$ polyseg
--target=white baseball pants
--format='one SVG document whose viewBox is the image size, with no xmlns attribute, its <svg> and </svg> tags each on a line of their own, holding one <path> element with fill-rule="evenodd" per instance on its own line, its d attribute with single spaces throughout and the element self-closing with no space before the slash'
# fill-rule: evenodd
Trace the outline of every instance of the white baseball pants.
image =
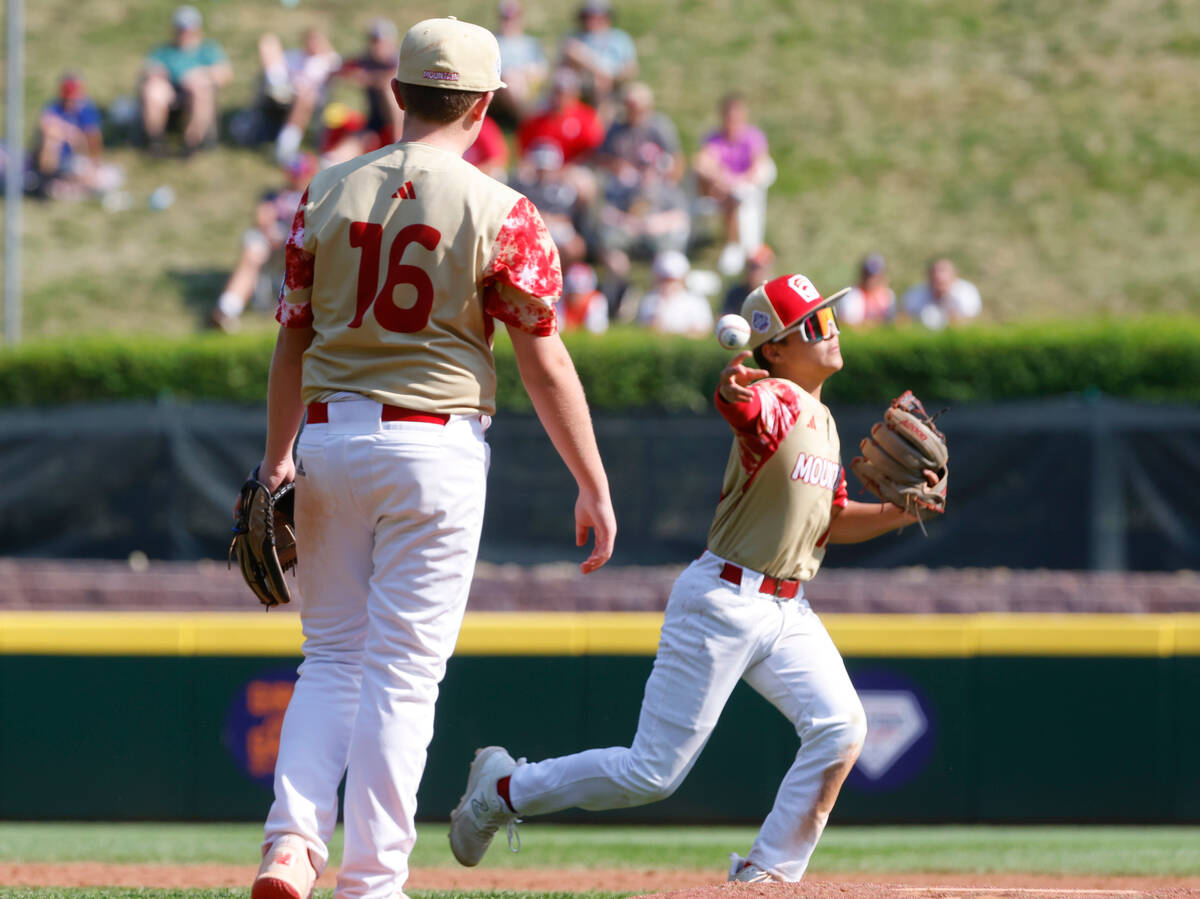
<svg viewBox="0 0 1200 899">
<path fill-rule="evenodd" d="M 286 832 L 304 836 L 319 871 L 324 868 L 337 818 L 337 787 L 345 772 L 345 847 L 335 895 L 339 899 L 390 899 L 402 893 L 415 836 L 416 795 L 432 733 L 438 687 L 457 639 L 474 570 L 483 516 L 489 451 L 479 418 L 454 417 L 445 425 L 416 422 L 381 422 L 378 402 L 353 400 L 328 404 L 329 423 L 306 426 L 298 446 L 296 509 L 304 662 L 284 719 L 275 777 L 275 798 L 264 829 L 266 846 Z"/>
<path fill-rule="evenodd" d="M 679 575 L 669 598 L 654 666 L 646 685 L 636 734 L 631 747 L 603 748 L 517 767 L 510 780 L 511 803 L 520 815 L 544 814 L 571 807 L 598 810 L 637 806 L 671 796 L 690 771 L 738 680 L 743 679 L 792 721 L 803 743 L 747 858 L 787 881 L 800 881 L 819 839 L 839 789 L 866 736 L 866 716 L 837 650 L 816 614 L 802 598 L 777 601 L 757 591 L 763 576 L 745 569 L 739 587 L 719 578 L 726 561 L 706 552 Z M 728 790 L 737 790 L 737 772 L 730 772 Z"/>
</svg>

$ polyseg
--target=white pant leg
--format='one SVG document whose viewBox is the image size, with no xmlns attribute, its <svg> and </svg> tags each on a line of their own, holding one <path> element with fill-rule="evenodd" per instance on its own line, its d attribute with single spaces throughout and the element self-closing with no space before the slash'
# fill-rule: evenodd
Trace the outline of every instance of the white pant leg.
<svg viewBox="0 0 1200 899">
<path fill-rule="evenodd" d="M 379 423 L 378 404 L 355 402 L 330 404 L 330 424 L 307 427 L 298 455 L 305 470 L 301 485 L 322 484 L 329 489 L 311 490 L 306 504 L 298 487 L 297 529 L 324 540 L 306 559 L 301 541 L 303 606 L 306 662 L 285 722 L 286 753 L 282 745 L 276 782 L 292 783 L 291 767 L 307 774 L 272 810 L 272 825 L 279 832 L 309 832 L 295 825 L 313 805 L 322 824 L 336 820 L 336 787 L 346 766 L 345 847 L 336 895 L 341 899 L 394 899 L 407 877 L 407 860 L 415 839 L 415 800 L 432 728 L 438 685 L 457 638 L 474 567 L 482 523 L 488 453 L 480 422 L 457 418 L 444 427 L 423 423 Z M 338 746 L 340 753 L 318 751 L 327 744 Z M 336 688 L 315 689 L 321 683 L 336 683 Z M 300 689 L 307 677 L 314 686 Z"/>
<path fill-rule="evenodd" d="M 408 858 L 415 841 L 416 796 L 432 734 L 438 687 L 458 636 L 474 570 L 483 517 L 488 453 L 479 421 L 460 420 L 446 426 L 407 424 L 383 433 L 361 461 L 374 470 L 364 500 L 378 515 L 361 696 L 350 749 L 345 798 L 345 848 L 336 895 L 340 899 L 392 899 L 408 877 Z"/>
<path fill-rule="evenodd" d="M 570 807 L 598 810 L 636 806 L 660 800 L 674 792 L 692 768 L 742 672 L 765 652 L 780 625 L 776 604 L 750 596 L 717 576 L 724 562 L 707 553 L 677 578 L 666 610 L 654 666 L 646 685 L 637 730 L 632 746 L 597 749 L 517 767 L 509 782 L 512 804 L 521 815 L 544 814 Z"/>
<path fill-rule="evenodd" d="M 777 173 L 773 160 L 767 159 L 760 177 L 756 183 L 744 185 L 738 197 L 737 219 L 738 223 L 739 243 L 747 254 L 753 253 L 764 242 L 765 236 L 767 197 L 768 188 L 776 179 Z"/>
<path fill-rule="evenodd" d="M 327 439 L 323 429 L 307 428 L 297 450 L 303 474 L 298 474 L 296 492 L 299 603 L 305 639 L 299 678 L 285 714 L 275 772 L 275 798 L 265 826 L 265 845 L 290 832 L 305 837 L 319 872 L 328 860 L 328 844 L 337 822 L 337 788 L 346 768 L 351 733 L 358 707 L 361 678 L 361 656 L 367 630 L 366 606 L 374 536 L 370 525 L 352 505 L 343 444 Z"/>
<path fill-rule="evenodd" d="M 840 655 L 819 618 L 804 601 L 784 603 L 785 622 L 773 652 L 746 672 L 745 680 L 793 722 L 803 744 L 779 788 L 772 811 L 765 820 L 748 857 L 760 866 L 790 881 L 800 881 L 820 837 L 851 760 L 856 758 L 866 734 L 866 716 Z"/>
</svg>

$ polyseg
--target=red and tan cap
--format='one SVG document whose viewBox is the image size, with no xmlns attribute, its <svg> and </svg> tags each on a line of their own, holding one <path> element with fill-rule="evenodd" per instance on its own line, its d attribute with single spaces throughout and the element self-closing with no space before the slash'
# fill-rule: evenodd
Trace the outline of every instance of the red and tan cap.
<svg viewBox="0 0 1200 899">
<path fill-rule="evenodd" d="M 485 28 L 451 17 L 424 20 L 411 27 L 404 37 L 399 49 L 398 81 L 407 84 L 422 85 L 454 90 L 485 92 L 508 86 L 500 78 L 500 54 L 498 44 L 493 34 Z"/>
<path fill-rule="evenodd" d="M 749 294 L 743 303 L 741 314 L 751 325 L 751 335 L 746 348 L 754 349 L 765 343 L 782 337 L 807 316 L 813 312 L 834 303 L 849 291 L 847 287 L 828 297 L 823 297 L 807 277 L 801 274 L 788 274 L 765 282 Z"/>
</svg>

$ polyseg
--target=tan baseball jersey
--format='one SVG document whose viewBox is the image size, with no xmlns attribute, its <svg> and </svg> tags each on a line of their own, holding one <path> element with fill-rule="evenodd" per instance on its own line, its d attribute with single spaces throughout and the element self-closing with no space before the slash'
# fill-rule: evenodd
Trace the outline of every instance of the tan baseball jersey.
<svg viewBox="0 0 1200 899">
<path fill-rule="evenodd" d="M 840 459 L 840 443 L 833 417 L 826 406 L 789 380 L 770 378 L 753 383 L 754 400 L 743 403 L 728 403 L 717 394 L 717 408 L 735 430 L 735 441 L 726 467 L 721 496 L 709 534 L 708 549 L 720 557 L 774 577 L 809 580 L 816 574 L 823 558 L 834 506 L 845 507 L 847 500 L 846 482 Z"/>
<path fill-rule="evenodd" d="M 283 326 L 312 326 L 316 334 L 303 359 L 303 402 L 312 403 L 350 392 L 418 411 L 452 414 L 495 413 L 495 372 L 491 346 L 495 319 L 538 336 L 556 333 L 554 303 L 563 290 L 558 253 L 538 212 L 524 196 L 487 176 L 454 154 L 416 141 L 393 144 L 315 175 L 297 211 L 286 249 L 286 269 L 276 316 Z"/>
</svg>

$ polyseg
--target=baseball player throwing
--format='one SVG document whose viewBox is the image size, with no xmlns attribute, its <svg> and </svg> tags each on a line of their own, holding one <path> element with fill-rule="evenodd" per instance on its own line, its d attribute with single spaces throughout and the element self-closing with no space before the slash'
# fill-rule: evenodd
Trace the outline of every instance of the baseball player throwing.
<svg viewBox="0 0 1200 899">
<path fill-rule="evenodd" d="M 804 598 L 803 585 L 816 574 L 828 544 L 864 541 L 918 520 L 894 505 L 848 501 L 835 421 L 820 399 L 824 381 L 843 366 L 832 305 L 839 295 L 823 298 L 806 277 L 795 274 L 765 282 L 744 301 L 743 314 L 752 326 L 750 345 L 759 369 L 745 366 L 750 351 L 739 353 L 722 372 L 715 403 L 735 434 L 706 551 L 677 578 L 669 600 L 653 669 L 646 685 L 637 729 L 631 747 L 601 748 L 530 764 L 516 761 L 498 745 L 480 749 L 471 765 L 465 795 L 451 816 L 450 843 L 456 858 L 466 866 L 479 863 L 499 826 L 514 827 L 517 818 L 575 807 L 598 810 L 642 805 L 668 797 L 680 785 L 699 755 L 738 679 L 744 679 L 793 723 L 803 744 L 746 859 L 733 854 L 729 880 L 745 882 L 800 881 L 846 776 L 858 757 L 866 731 L 865 715 L 836 647 Z"/>
<path fill-rule="evenodd" d="M 579 545 L 594 531 L 594 549 L 581 566 L 585 574 L 606 563 L 616 531 L 608 489 L 579 380 L 556 330 L 554 304 L 562 289 L 559 258 L 542 220 L 527 199 L 462 161 L 501 82 L 498 46 L 488 30 L 453 19 L 432 19 L 416 24 L 403 39 L 393 91 L 406 114 L 400 142 L 316 174 L 294 217 L 277 315 L 281 325 L 269 375 L 267 443 L 259 477 L 271 489 L 294 476 L 304 661 L 284 722 L 275 774 L 275 798 L 266 822 L 262 865 L 252 888 L 253 899 L 306 899 L 325 864 L 338 813 L 337 788 L 345 772 L 345 851 L 336 887 L 337 899 L 392 899 L 401 895 L 413 843 L 416 794 L 432 733 L 435 698 L 461 624 L 481 532 L 489 451 L 483 435 L 494 409 L 493 323 L 504 322 L 511 336 L 522 378 L 544 427 L 580 487 L 574 514 Z M 292 447 L 305 411 L 308 419 L 293 462 Z"/>
</svg>

